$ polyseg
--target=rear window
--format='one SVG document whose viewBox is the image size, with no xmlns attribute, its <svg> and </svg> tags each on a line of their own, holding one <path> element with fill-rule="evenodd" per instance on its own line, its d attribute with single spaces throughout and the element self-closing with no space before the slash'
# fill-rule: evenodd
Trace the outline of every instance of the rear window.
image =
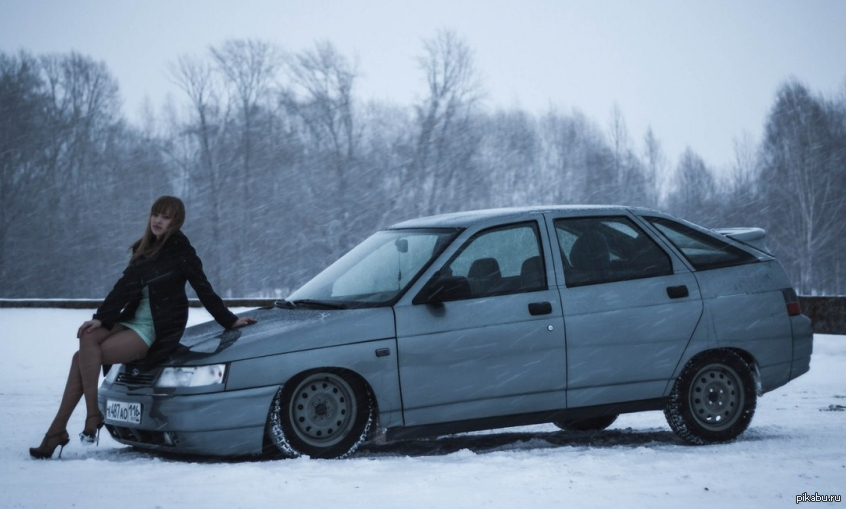
<svg viewBox="0 0 846 509">
<path fill-rule="evenodd" d="M 685 225 L 665 218 L 651 217 L 645 217 L 648 221 L 660 231 L 685 257 L 696 270 L 707 270 L 756 262 L 757 258 L 743 250 L 712 236 L 689 227 Z"/>
<path fill-rule="evenodd" d="M 662 276 L 672 274 L 672 266 L 670 258 L 652 239 L 626 217 L 586 217 L 578 218 L 556 219 L 554 223 L 564 266 L 567 287 L 573 287 Z"/>
</svg>

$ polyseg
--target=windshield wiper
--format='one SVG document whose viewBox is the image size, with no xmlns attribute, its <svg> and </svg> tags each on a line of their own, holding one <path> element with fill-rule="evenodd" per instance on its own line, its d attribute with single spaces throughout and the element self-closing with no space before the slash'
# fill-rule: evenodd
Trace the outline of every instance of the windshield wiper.
<svg viewBox="0 0 846 509">
<path fill-rule="evenodd" d="M 275 302 L 275 306 L 281 308 L 292 309 L 296 308 L 296 305 L 292 302 L 282 299 L 280 299 Z"/>
<path fill-rule="evenodd" d="M 348 306 L 346 304 L 310 299 L 299 299 L 291 302 L 291 304 L 297 307 L 308 307 L 324 309 L 347 309 Z"/>
</svg>

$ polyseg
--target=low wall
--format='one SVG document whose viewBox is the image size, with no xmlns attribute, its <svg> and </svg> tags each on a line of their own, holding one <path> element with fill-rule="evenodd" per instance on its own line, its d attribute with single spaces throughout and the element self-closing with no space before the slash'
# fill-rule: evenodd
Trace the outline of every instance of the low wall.
<svg viewBox="0 0 846 509">
<path fill-rule="evenodd" d="M 799 296 L 802 312 L 812 320 L 814 332 L 826 334 L 846 334 L 846 296 L 826 297 L 823 296 L 817 297 Z"/>
<path fill-rule="evenodd" d="M 103 303 L 102 299 L 0 299 L 0 308 L 48 308 L 71 309 L 96 309 Z M 245 307 L 252 308 L 273 306 L 276 299 L 223 299 L 228 307 Z M 197 299 L 189 299 L 189 305 L 192 307 L 201 307 L 201 302 Z"/>
<path fill-rule="evenodd" d="M 799 298 L 803 313 L 812 319 L 814 332 L 825 334 L 846 334 L 846 296 L 826 297 L 816 297 L 800 296 Z M 94 309 L 100 305 L 103 300 L 85 299 L 64 300 L 60 299 L 0 299 L 0 308 L 51 308 Z M 272 306 L 276 299 L 223 299 L 228 307 L 245 307 L 250 308 Z M 201 305 L 197 299 L 191 299 L 190 305 L 197 308 Z"/>
</svg>

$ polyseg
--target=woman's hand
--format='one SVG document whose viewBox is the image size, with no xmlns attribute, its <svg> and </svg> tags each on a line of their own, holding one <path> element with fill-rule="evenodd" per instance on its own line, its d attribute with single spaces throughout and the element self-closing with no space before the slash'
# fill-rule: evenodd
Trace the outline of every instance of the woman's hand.
<svg viewBox="0 0 846 509">
<path fill-rule="evenodd" d="M 78 328 L 77 338 L 81 338 L 85 334 L 94 330 L 102 326 L 102 322 L 96 319 L 92 319 L 85 322 Z"/>
<path fill-rule="evenodd" d="M 236 328 L 244 326 L 253 324 L 257 322 L 257 319 L 252 317 L 240 317 L 232 326 L 232 328 Z"/>
</svg>

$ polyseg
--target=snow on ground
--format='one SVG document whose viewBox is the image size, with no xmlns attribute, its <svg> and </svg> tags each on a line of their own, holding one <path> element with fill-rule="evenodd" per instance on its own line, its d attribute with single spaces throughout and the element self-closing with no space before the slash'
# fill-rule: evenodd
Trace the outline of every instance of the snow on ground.
<svg viewBox="0 0 846 509">
<path fill-rule="evenodd" d="M 74 438 L 83 427 L 84 407 L 79 406 L 67 428 L 73 440 L 65 449 L 61 460 L 37 461 L 30 458 L 27 448 L 38 445 L 57 407 L 72 353 L 76 350 L 75 330 L 92 313 L 88 310 L 0 309 L 0 457 L 0 508 L 99 508 L 124 509 L 305 507 L 310 508 L 496 508 L 751 507 L 770 508 L 796 506 L 796 495 L 845 495 L 846 486 L 846 337 L 816 335 L 811 372 L 760 399 L 751 428 L 734 443 L 700 447 L 686 446 L 674 437 L 660 412 L 624 415 L 607 431 L 596 434 L 565 434 L 550 424 L 366 448 L 347 460 L 270 460 L 238 461 L 183 459 L 158 456 L 119 445 L 104 434 L 99 447 L 84 448 Z M 209 319 L 204 311 L 192 310 L 192 324 Z"/>
</svg>

